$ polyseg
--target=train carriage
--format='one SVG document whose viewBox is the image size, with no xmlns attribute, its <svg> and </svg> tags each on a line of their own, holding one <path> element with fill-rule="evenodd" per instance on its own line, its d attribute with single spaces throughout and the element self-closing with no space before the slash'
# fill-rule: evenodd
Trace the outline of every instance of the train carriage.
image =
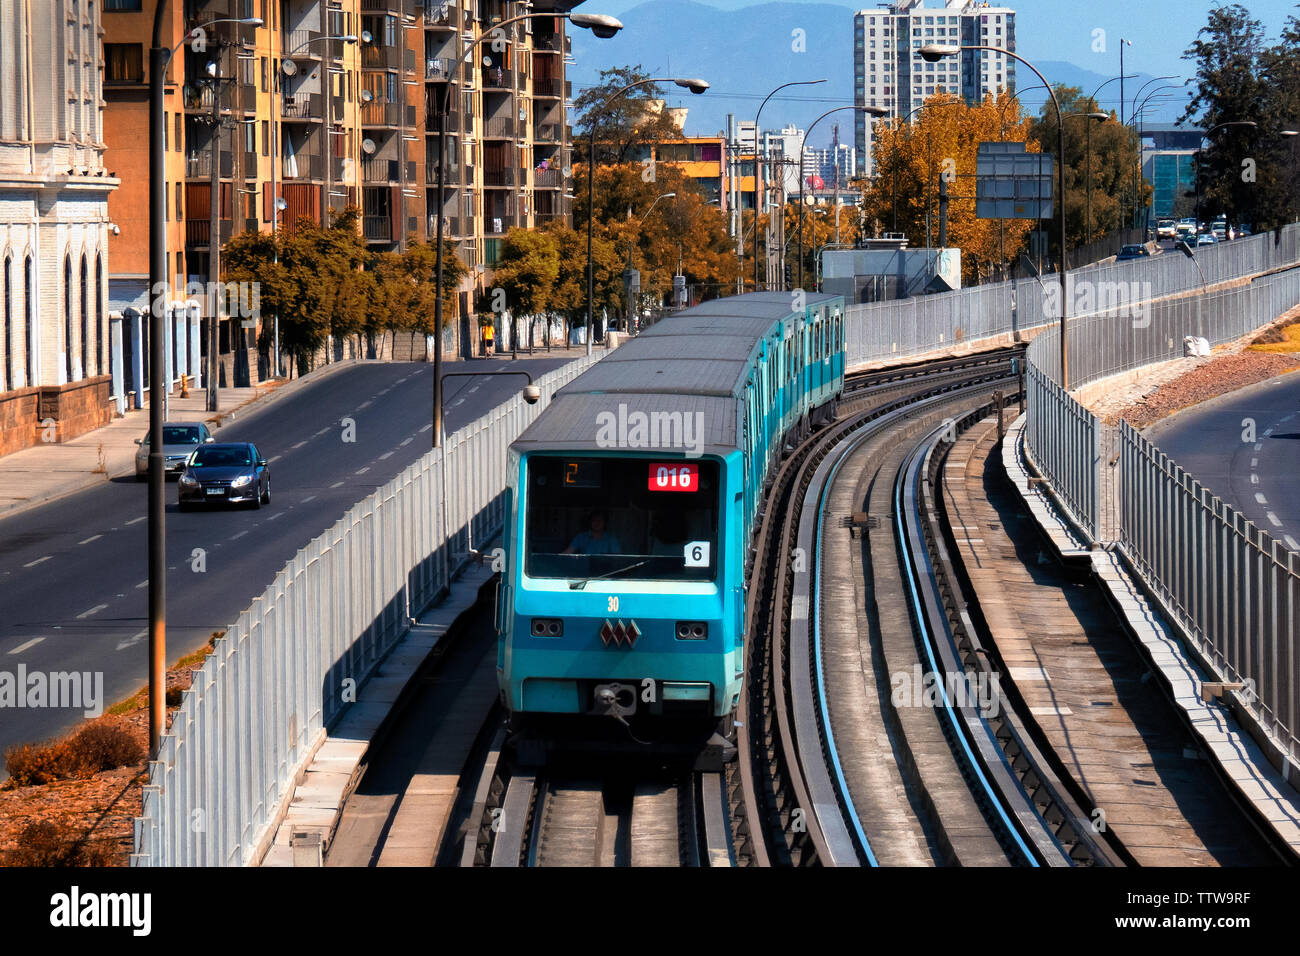
<svg viewBox="0 0 1300 956">
<path fill-rule="evenodd" d="M 762 488 L 784 450 L 814 426 L 831 419 L 843 386 L 843 300 L 836 296 L 795 293 L 757 293 L 710 301 L 665 319 L 610 354 L 557 393 L 549 406 L 510 447 L 506 560 L 497 603 L 498 675 L 503 702 L 513 714 L 697 715 L 726 720 L 735 710 L 741 688 L 747 560 Z"/>
</svg>

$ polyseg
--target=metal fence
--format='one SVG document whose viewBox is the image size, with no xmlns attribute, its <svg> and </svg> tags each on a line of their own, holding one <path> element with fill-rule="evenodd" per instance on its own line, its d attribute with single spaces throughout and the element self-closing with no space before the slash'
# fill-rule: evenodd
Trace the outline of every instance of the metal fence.
<svg viewBox="0 0 1300 956">
<path fill-rule="evenodd" d="M 1300 711 L 1296 661 L 1300 646 L 1300 555 L 1292 553 L 1212 494 L 1127 424 L 1108 427 L 1060 387 L 1059 330 L 1049 329 L 1028 347 L 1026 451 L 1070 516 L 1097 545 L 1115 543 L 1167 611 L 1225 680 L 1247 684 L 1241 701 L 1293 759 L 1300 759 Z M 1123 310 L 1079 319 L 1068 325 L 1072 386 L 1184 355 L 1184 337 L 1201 336 L 1213 343 L 1228 342 L 1269 323 L 1300 302 L 1300 267 L 1228 289 L 1151 303 L 1138 312 Z"/>
<path fill-rule="evenodd" d="M 1242 700 L 1293 759 L 1300 758 L 1300 707 L 1297 656 L 1300 646 L 1300 553 L 1291 552 L 1207 490 L 1125 422 L 1120 424 L 1120 546 L 1203 656 L 1228 681 L 1245 683 Z"/>
<path fill-rule="evenodd" d="M 1030 278 L 967 288 L 954 292 L 850 306 L 845 310 L 848 366 L 918 354 L 955 344 L 1057 323 L 1061 301 L 1058 277 L 1046 274 L 1040 279 Z M 1300 224 L 1293 223 L 1267 234 L 1199 248 L 1195 262 L 1173 251 L 1152 258 L 1081 267 L 1067 273 L 1066 305 L 1071 319 L 1111 314 L 1117 302 L 1126 306 L 1193 290 L 1204 283 L 1213 284 L 1258 274 L 1300 261 Z"/>
<path fill-rule="evenodd" d="M 183 695 L 144 788 L 142 815 L 135 820 L 135 851 L 130 861 L 135 866 L 246 865 L 293 782 L 291 776 L 321 733 L 341 717 L 360 686 L 405 631 L 409 620 L 446 588 L 466 554 L 496 533 L 504 520 L 507 448 L 559 389 L 597 359 L 586 356 L 538 379 L 543 401 L 531 407 L 518 395 L 454 434 L 369 497 L 352 507 L 333 527 L 306 545 L 226 631 Z"/>
</svg>

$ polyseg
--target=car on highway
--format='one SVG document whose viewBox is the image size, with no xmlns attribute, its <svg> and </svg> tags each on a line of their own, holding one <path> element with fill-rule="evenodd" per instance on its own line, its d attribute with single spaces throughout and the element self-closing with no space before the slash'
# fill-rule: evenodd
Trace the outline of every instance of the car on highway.
<svg viewBox="0 0 1300 956">
<path fill-rule="evenodd" d="M 1198 236 L 1196 245 L 1200 246 L 1205 245 L 1215 245 L 1218 241 L 1212 232 L 1208 232 L 1206 233 L 1202 233 Z"/>
<path fill-rule="evenodd" d="M 1143 244 L 1131 244 L 1123 246 L 1116 257 L 1116 261 L 1127 261 L 1151 256 L 1152 254 L 1149 248 Z"/>
<path fill-rule="evenodd" d="M 270 503 L 271 481 L 269 465 L 253 443 L 245 442 L 204 444 L 192 452 L 178 481 L 178 502 L 180 510 L 187 510 L 196 505 L 245 503 L 257 508 Z"/>
<path fill-rule="evenodd" d="M 1176 234 L 1176 223 L 1172 220 L 1159 220 L 1157 227 L 1157 238 L 1160 240 L 1171 240 L 1175 238 Z"/>
<path fill-rule="evenodd" d="M 216 441 L 205 424 L 189 422 L 164 422 L 163 427 L 163 453 L 166 476 L 179 476 L 184 469 L 186 461 L 198 446 Z M 135 442 L 139 447 L 135 457 L 135 472 L 137 481 L 144 481 L 148 478 L 150 437 L 147 431 L 145 436 Z"/>
</svg>

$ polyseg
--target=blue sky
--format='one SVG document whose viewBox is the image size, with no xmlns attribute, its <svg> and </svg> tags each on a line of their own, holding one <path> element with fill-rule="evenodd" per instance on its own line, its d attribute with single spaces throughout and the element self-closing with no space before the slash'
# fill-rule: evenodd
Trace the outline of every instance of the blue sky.
<svg viewBox="0 0 1300 956">
<path fill-rule="evenodd" d="M 1151 75 L 1189 75 L 1189 63 L 1181 59 L 1182 53 L 1195 38 L 1215 4 L 1201 0 L 1014 0 L 1006 5 L 1017 11 L 1018 51 L 1028 59 L 1064 60 L 1108 76 L 1119 73 L 1119 38 L 1131 39 L 1133 46 L 1125 48 L 1125 68 Z M 1244 4 L 1263 25 L 1269 38 L 1276 37 L 1288 15 L 1300 13 L 1294 0 L 1249 0 Z M 617 15 L 640 4 L 643 0 L 586 0 L 581 9 Z M 845 29 L 851 29 L 851 12 L 876 5 L 858 0 L 820 0 L 846 8 Z M 699 0 L 707 5 L 731 11 L 756 5 L 745 0 Z M 1093 52 L 1093 30 L 1106 30 L 1106 53 Z M 926 0 L 926 6 L 942 6 L 941 0 Z M 799 0 L 786 0 L 787 6 L 799 7 Z"/>
</svg>

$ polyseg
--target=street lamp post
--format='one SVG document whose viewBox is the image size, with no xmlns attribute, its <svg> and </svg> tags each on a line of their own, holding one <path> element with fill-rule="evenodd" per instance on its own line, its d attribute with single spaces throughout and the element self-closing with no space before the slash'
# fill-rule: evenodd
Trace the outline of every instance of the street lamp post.
<svg viewBox="0 0 1300 956">
<path fill-rule="evenodd" d="M 229 22 L 259 27 L 261 18 L 219 18 L 197 26 L 170 50 L 162 45 L 168 0 L 158 0 L 154 15 L 149 62 L 149 147 L 150 163 L 149 186 L 150 355 L 151 383 L 158 388 L 160 370 L 165 368 L 164 329 L 167 300 L 166 174 L 164 145 L 165 133 L 165 88 L 167 66 L 181 45 L 208 27 Z M 148 500 L 149 694 L 150 757 L 157 758 L 165 722 L 165 682 L 166 574 L 163 433 L 164 411 L 162 402 L 151 400 Z"/>
<path fill-rule="evenodd" d="M 1063 116 L 1056 93 L 1038 69 L 1026 59 L 1007 49 L 990 45 L 968 45 L 926 44 L 920 48 L 920 55 L 928 62 L 936 62 L 943 57 L 955 55 L 962 50 L 981 50 L 1000 53 L 1013 58 L 1022 63 L 1032 71 L 1047 88 L 1056 112 L 1058 121 L 1058 189 L 1057 206 L 1060 242 L 1059 284 L 1060 292 L 1061 385 L 1065 390 L 1069 388 L 1067 319 L 1068 307 L 1066 264 L 1065 197 L 1065 145 Z"/>
<path fill-rule="evenodd" d="M 754 259 L 753 272 L 755 292 L 759 291 L 759 263 L 757 245 L 758 232 L 757 221 L 760 214 L 760 182 L 761 170 L 759 120 L 763 109 L 767 103 L 775 94 L 788 87 L 799 85 L 815 85 L 827 82 L 826 78 L 810 81 L 795 81 L 778 86 L 769 93 L 762 102 L 756 114 L 754 126 L 754 175 L 753 206 L 755 221 L 754 236 L 752 245 Z"/>
<path fill-rule="evenodd" d="M 882 107 L 858 105 L 831 108 L 823 113 L 814 120 L 805 131 L 803 141 L 804 145 L 800 150 L 799 177 L 799 214 L 797 248 L 798 268 L 798 288 L 803 289 L 803 274 L 802 239 L 805 201 L 804 196 L 804 158 L 806 154 L 806 145 L 813 130 L 820 121 L 833 113 L 845 110 L 853 110 L 877 117 L 887 115 L 888 110 Z"/>
<path fill-rule="evenodd" d="M 588 174 L 587 281 L 586 322 L 585 334 L 587 355 L 591 356 L 593 345 L 592 337 L 594 290 L 593 239 L 594 209 L 594 181 L 598 164 L 596 154 L 596 128 L 595 119 L 616 100 L 631 90 L 642 86 L 671 82 L 696 94 L 701 94 L 707 90 L 710 84 L 699 78 L 649 78 L 626 85 L 607 98 L 588 115 L 589 135 Z"/>
<path fill-rule="evenodd" d="M 1086 172 L 1085 227 L 1085 243 L 1091 245 L 1091 132 L 1092 123 L 1087 123 L 1086 128 L 1086 154 L 1085 158 Z M 1103 122 L 1109 118 L 1109 114 L 1101 111 L 1094 112 L 1066 114 L 1066 118 L 1078 117 L 1082 116 L 1098 122 Z"/>
<path fill-rule="evenodd" d="M 522 21 L 545 17 L 567 19 L 576 26 L 591 30 L 598 37 L 608 39 L 622 29 L 622 23 L 613 17 L 600 14 L 547 12 L 520 14 L 493 25 L 492 29 L 469 43 L 463 53 L 449 72 L 436 122 L 436 134 L 438 138 L 437 215 L 435 261 L 435 284 L 433 414 L 432 442 L 435 449 L 441 445 L 442 416 L 443 294 L 446 155 L 445 117 L 449 109 L 452 83 L 454 78 L 476 48 L 486 40 L 504 38 L 503 28 Z"/>
</svg>

